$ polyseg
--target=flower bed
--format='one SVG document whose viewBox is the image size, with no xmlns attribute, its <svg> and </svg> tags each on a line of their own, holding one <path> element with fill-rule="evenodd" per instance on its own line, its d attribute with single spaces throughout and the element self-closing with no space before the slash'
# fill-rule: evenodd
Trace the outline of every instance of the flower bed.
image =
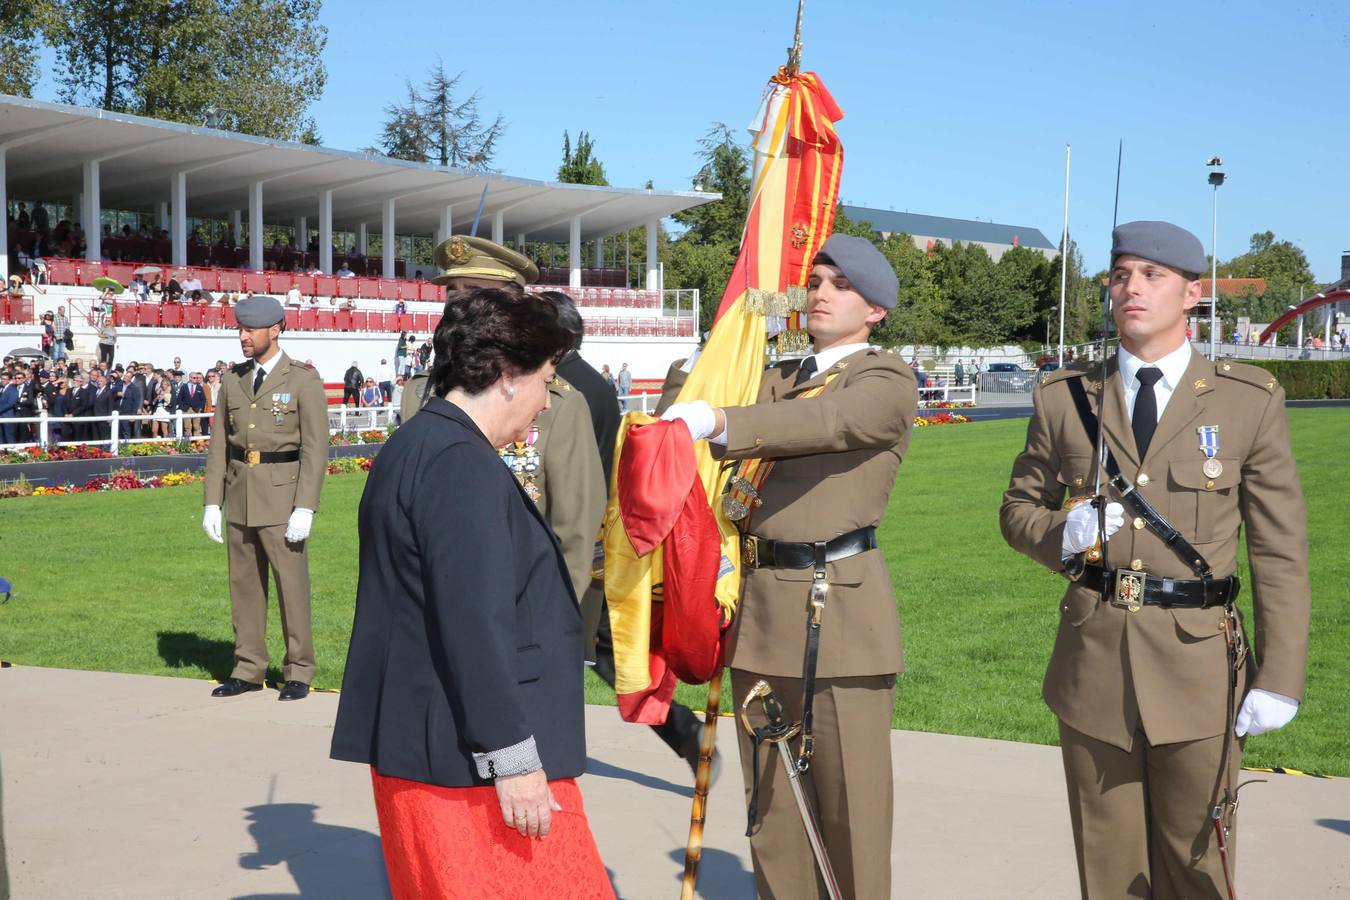
<svg viewBox="0 0 1350 900">
<path fill-rule="evenodd" d="M 971 401 L 929 400 L 920 400 L 919 406 L 926 409 L 966 409 L 975 407 L 975 403 Z"/>
<path fill-rule="evenodd" d="M 915 427 L 926 427 L 940 425 L 968 424 L 973 420 L 960 414 L 942 413 L 934 416 L 916 416 L 914 422 Z"/>
<path fill-rule="evenodd" d="M 21 475 L 16 481 L 0 484 L 0 499 L 29 496 L 43 496 L 161 488 L 201 483 L 205 478 L 202 470 L 173 472 L 144 478 L 131 469 L 117 469 L 107 475 L 93 478 L 80 485 L 70 483 L 49 485 L 34 485 Z M 341 457 L 329 463 L 327 473 L 333 475 L 362 471 L 369 471 L 373 460 L 367 457 Z"/>
<path fill-rule="evenodd" d="M 339 433 L 330 436 L 330 446 L 347 446 L 361 444 L 375 444 L 385 442 L 389 436 L 389 432 L 382 429 L 371 429 L 357 432 Z"/>
<path fill-rule="evenodd" d="M 117 456 L 102 447 L 83 444 L 71 446 L 50 446 L 46 449 L 36 446 L 0 452 L 0 464 L 113 459 L 124 457 L 146 457 L 166 455 L 202 454 L 208 451 L 209 439 L 175 441 L 168 440 L 121 444 Z M 357 432 L 332 434 L 329 440 L 329 446 L 348 446 L 384 443 L 390 434 L 382 428 Z"/>
</svg>

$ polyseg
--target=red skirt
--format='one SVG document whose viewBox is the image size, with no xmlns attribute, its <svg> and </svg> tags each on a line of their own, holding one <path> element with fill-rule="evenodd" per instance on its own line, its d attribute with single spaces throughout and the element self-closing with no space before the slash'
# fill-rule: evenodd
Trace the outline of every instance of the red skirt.
<svg viewBox="0 0 1350 900">
<path fill-rule="evenodd" d="M 495 789 L 490 786 L 449 788 L 380 775 L 372 765 L 374 795 L 390 888 L 394 900 L 439 900 L 443 898 L 523 898 L 559 897 L 610 900 L 615 896 L 585 816 L 581 793 L 573 778 L 548 782 L 561 811 L 553 813 L 550 833 L 544 840 L 525 838 L 503 823 Z"/>
</svg>

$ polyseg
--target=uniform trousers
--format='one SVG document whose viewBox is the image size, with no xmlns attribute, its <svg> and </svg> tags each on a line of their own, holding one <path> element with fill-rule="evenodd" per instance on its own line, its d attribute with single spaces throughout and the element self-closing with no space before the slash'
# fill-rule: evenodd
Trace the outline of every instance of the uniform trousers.
<svg viewBox="0 0 1350 900">
<path fill-rule="evenodd" d="M 893 777 L 891 763 L 891 729 L 895 680 L 894 674 L 816 679 L 813 707 L 815 750 L 808 773 L 801 780 L 819 827 L 843 896 L 860 900 L 888 900 L 891 896 L 891 863 L 893 816 Z M 802 900 L 828 897 L 776 747 L 760 747 L 758 811 L 750 839 L 758 896 L 764 900 Z M 803 679 L 761 675 L 732 668 L 732 685 L 736 708 L 760 678 L 767 680 L 781 701 L 789 723 L 802 720 Z M 747 804 L 754 784 L 753 744 L 743 728 L 737 728 Z M 750 723 L 756 727 L 765 724 L 760 704 L 751 706 Z M 800 748 L 799 738 L 790 742 L 794 755 Z"/>
<path fill-rule="evenodd" d="M 254 684 L 265 681 L 268 662 L 266 638 L 269 564 L 276 583 L 281 624 L 286 647 L 282 680 L 312 683 L 315 667 L 315 653 L 312 636 L 307 541 L 294 545 L 285 541 L 286 524 L 258 527 L 249 527 L 230 523 L 227 539 L 233 625 L 235 636 L 235 664 L 231 676 Z"/>
<path fill-rule="evenodd" d="M 1152 746 L 1140 727 L 1128 752 L 1072 729 L 1060 721 L 1060 738 L 1083 898 L 1151 898 L 1155 900 L 1223 900 L 1227 895 L 1222 863 L 1210 816 L 1215 801 L 1222 791 L 1218 773 L 1225 735 L 1194 741 Z M 1234 740 L 1229 767 L 1235 777 L 1240 770 L 1241 742 Z M 1229 832 L 1230 867 L 1236 871 L 1236 823 Z"/>
</svg>

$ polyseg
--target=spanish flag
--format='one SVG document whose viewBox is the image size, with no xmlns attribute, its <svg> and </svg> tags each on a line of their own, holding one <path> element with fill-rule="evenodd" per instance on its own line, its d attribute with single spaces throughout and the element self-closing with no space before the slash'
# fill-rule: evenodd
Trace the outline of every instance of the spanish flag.
<svg viewBox="0 0 1350 900">
<path fill-rule="evenodd" d="M 667 428 L 642 413 L 628 413 L 622 423 L 616 449 L 611 499 L 604 523 L 605 585 L 614 644 L 619 708 L 624 720 L 651 724 L 664 721 L 677 676 L 695 682 L 707 681 L 721 666 L 718 646 L 672 646 L 670 641 L 715 642 L 734 616 L 740 593 L 739 531 L 722 511 L 721 494 L 727 474 L 703 442 L 684 448 L 668 436 L 646 443 L 661 446 L 657 454 L 643 453 L 644 478 L 624 465 L 625 444 L 645 428 Z M 778 336 L 780 350 L 805 347 L 801 322 L 811 261 L 833 228 L 843 153 L 834 125 L 843 114 L 817 75 L 781 69 L 768 83 L 751 127 L 753 159 L 751 203 L 740 250 L 706 344 L 678 397 L 679 402 L 702 400 L 716 407 L 754 404 L 758 396 L 769 337 Z M 721 544 L 715 552 L 671 554 L 668 538 L 678 530 L 684 546 L 693 534 Z M 702 518 L 684 501 L 692 482 L 700 488 L 717 532 L 687 517 Z M 696 671 L 676 671 L 671 660 L 697 660 Z M 654 503 L 665 510 L 659 514 L 649 512 Z M 703 571 L 716 559 L 715 571 Z"/>
</svg>

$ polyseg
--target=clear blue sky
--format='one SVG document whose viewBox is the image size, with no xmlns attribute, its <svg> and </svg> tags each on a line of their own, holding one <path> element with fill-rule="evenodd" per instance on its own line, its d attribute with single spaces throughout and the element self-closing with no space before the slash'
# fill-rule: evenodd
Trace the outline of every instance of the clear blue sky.
<svg viewBox="0 0 1350 900">
<path fill-rule="evenodd" d="M 1345 114 L 1350 8 L 1337 0 L 1306 2 L 969 2 L 931 3 L 807 0 L 804 65 L 821 75 L 846 114 L 839 126 L 846 153 L 841 197 L 848 203 L 1033 226 L 1056 242 L 1062 222 L 1064 144 L 1073 146 L 1070 230 L 1092 270 L 1106 264 L 1118 138 L 1125 138 L 1120 219 L 1165 218 L 1192 229 L 1210 246 L 1211 202 L 1204 161 L 1220 155 L 1230 178 L 1219 194 L 1219 258 L 1243 252 L 1252 233 L 1269 229 L 1303 247 L 1319 280 L 1339 278 L 1341 250 L 1350 249 L 1350 125 Z M 652 3 L 520 0 L 446 4 L 392 0 L 325 0 L 327 89 L 313 109 L 326 145 L 353 150 L 376 143 L 383 105 L 402 96 L 404 77 L 421 78 L 437 56 L 480 92 L 485 113 L 502 112 L 510 122 L 494 166 L 511 175 L 554 178 L 564 129 L 589 131 L 612 184 L 687 189 L 697 168 L 696 141 L 715 120 L 743 129 L 791 40 L 795 0 L 687 0 Z"/>
</svg>

